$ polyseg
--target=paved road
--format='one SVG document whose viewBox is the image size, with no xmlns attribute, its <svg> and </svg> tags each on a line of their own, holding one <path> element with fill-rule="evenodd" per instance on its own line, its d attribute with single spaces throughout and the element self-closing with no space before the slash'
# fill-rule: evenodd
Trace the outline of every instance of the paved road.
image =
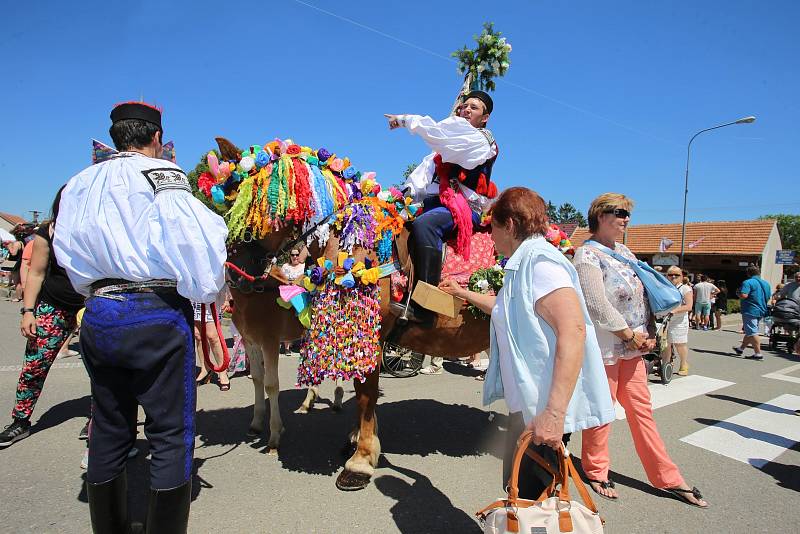
<svg viewBox="0 0 800 534">
<path fill-rule="evenodd" d="M 245 436 L 252 408 L 252 385 L 246 378 L 234 378 L 231 392 L 220 392 L 212 384 L 199 388 L 196 470 L 190 532 L 251 532 L 480 533 L 472 514 L 500 495 L 501 453 L 505 407 L 499 403 L 491 406 L 499 415 L 491 421 L 481 403 L 481 386 L 463 367 L 451 364 L 444 375 L 383 380 L 378 412 L 384 454 L 374 481 L 366 490 L 351 494 L 335 490 L 334 480 L 344 461 L 340 451 L 355 416 L 352 387 L 347 387 L 345 411 L 336 414 L 322 401 L 310 415 L 293 414 L 304 394 L 293 387 L 296 359 L 288 357 L 281 359 L 281 408 L 287 428 L 279 455 L 267 455 L 265 438 L 249 439 Z M 669 451 L 690 484 L 699 486 L 713 506 L 705 512 L 685 505 L 649 487 L 634 450 L 622 411 L 614 424 L 611 445 L 614 475 L 621 497 L 617 503 L 598 499 L 609 533 L 796 532 L 800 519 L 798 492 L 800 488 L 800 418 L 792 411 L 800 406 L 800 358 L 771 352 L 762 363 L 731 357 L 729 347 L 738 340 L 737 327 L 719 332 L 690 332 L 692 376 L 676 379 L 668 386 L 652 383 L 656 418 Z M 0 524 L 5 532 L 88 532 L 88 512 L 80 462 L 85 444 L 76 438 L 88 411 L 88 379 L 78 359 L 58 360 L 33 417 L 35 424 L 32 436 L 0 452 Z M 17 332 L 18 305 L 0 301 L 0 409 L 10 411 L 24 342 Z M 140 431 L 138 445 L 144 452 L 129 464 L 133 517 L 142 518 L 145 512 L 147 445 Z M 580 451 L 580 438 L 575 435 L 569 449 Z M 323 386 L 323 397 L 332 397 L 332 385 Z"/>
</svg>

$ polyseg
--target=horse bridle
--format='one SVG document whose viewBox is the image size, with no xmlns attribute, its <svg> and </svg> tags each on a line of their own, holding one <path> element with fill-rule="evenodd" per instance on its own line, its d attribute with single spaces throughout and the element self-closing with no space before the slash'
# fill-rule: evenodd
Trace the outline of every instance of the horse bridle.
<svg viewBox="0 0 800 534">
<path fill-rule="evenodd" d="M 277 290 L 277 286 L 270 288 L 265 285 L 270 278 L 269 270 L 277 264 L 278 259 L 300 243 L 305 244 L 305 240 L 321 226 L 327 223 L 337 215 L 339 209 L 310 227 L 297 238 L 284 238 L 276 252 L 264 251 L 267 253 L 258 262 L 263 265 L 267 265 L 261 275 L 255 276 L 250 275 L 239 268 L 231 262 L 225 262 L 229 272 L 231 266 L 236 267 L 236 270 L 240 271 L 240 277 L 238 281 L 234 281 L 230 276 L 226 276 L 228 285 L 234 286 L 241 291 L 248 292 L 242 285 L 243 274 L 253 279 L 244 279 L 252 285 L 250 289 L 255 292 L 260 293 L 268 289 Z M 255 241 L 250 232 L 246 232 L 241 242 L 248 243 Z M 264 282 L 263 284 L 255 283 L 260 281 Z"/>
</svg>

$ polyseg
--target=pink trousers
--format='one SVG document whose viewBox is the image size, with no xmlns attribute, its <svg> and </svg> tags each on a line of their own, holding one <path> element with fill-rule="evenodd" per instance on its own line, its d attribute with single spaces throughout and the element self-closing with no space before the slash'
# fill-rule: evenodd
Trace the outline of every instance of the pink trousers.
<svg viewBox="0 0 800 534">
<path fill-rule="evenodd" d="M 670 458 L 654 421 L 644 362 L 642 358 L 638 357 L 628 360 L 619 360 L 613 365 L 605 365 L 612 401 L 618 401 L 624 409 L 637 453 L 650 482 L 654 487 L 663 488 L 677 487 L 683 485 L 684 481 L 677 467 Z M 608 480 L 610 461 L 608 443 L 611 430 L 611 423 L 582 431 L 582 466 L 589 479 L 603 481 Z"/>
</svg>

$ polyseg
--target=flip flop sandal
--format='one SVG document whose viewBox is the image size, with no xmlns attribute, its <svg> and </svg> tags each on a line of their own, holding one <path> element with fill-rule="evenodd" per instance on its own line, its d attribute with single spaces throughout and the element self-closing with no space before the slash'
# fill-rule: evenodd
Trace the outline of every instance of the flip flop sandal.
<svg viewBox="0 0 800 534">
<path fill-rule="evenodd" d="M 589 484 L 593 491 L 602 498 L 612 501 L 616 501 L 619 497 L 612 497 L 605 495 L 601 493 L 594 487 L 593 483 L 597 484 L 603 489 L 615 489 L 615 483 L 611 480 L 604 481 L 589 479 L 587 479 L 590 484 Z"/>
<path fill-rule="evenodd" d="M 691 490 L 678 488 L 663 488 L 663 490 L 671 494 L 680 500 L 687 504 L 703 509 L 707 509 L 709 505 L 703 506 L 692 501 L 688 499 L 687 495 L 691 494 L 694 497 L 699 500 L 703 498 L 701 493 L 699 489 L 694 486 Z"/>
</svg>

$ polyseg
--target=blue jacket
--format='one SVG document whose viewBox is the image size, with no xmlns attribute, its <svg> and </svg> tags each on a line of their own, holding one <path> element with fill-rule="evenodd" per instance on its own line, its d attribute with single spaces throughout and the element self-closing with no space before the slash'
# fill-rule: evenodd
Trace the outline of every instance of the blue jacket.
<svg viewBox="0 0 800 534">
<path fill-rule="evenodd" d="M 531 237 L 524 241 L 509 259 L 505 267 L 505 277 L 502 293 L 514 375 L 513 379 L 519 389 L 524 407 L 522 415 L 526 425 L 546 406 L 550 392 L 556 352 L 556 335 L 550 326 L 535 313 L 533 301 L 533 268 L 537 261 L 552 261 L 563 267 L 569 274 L 580 301 L 586 327 L 586 338 L 583 364 L 566 414 L 564 432 L 573 432 L 601 425 L 613 421 L 615 414 L 603 362 L 592 322 L 587 310 L 576 270 L 565 256 L 542 237 Z M 500 368 L 496 331 L 493 324 L 490 328 L 490 362 L 485 379 L 483 401 L 485 406 L 504 397 Z"/>
</svg>

